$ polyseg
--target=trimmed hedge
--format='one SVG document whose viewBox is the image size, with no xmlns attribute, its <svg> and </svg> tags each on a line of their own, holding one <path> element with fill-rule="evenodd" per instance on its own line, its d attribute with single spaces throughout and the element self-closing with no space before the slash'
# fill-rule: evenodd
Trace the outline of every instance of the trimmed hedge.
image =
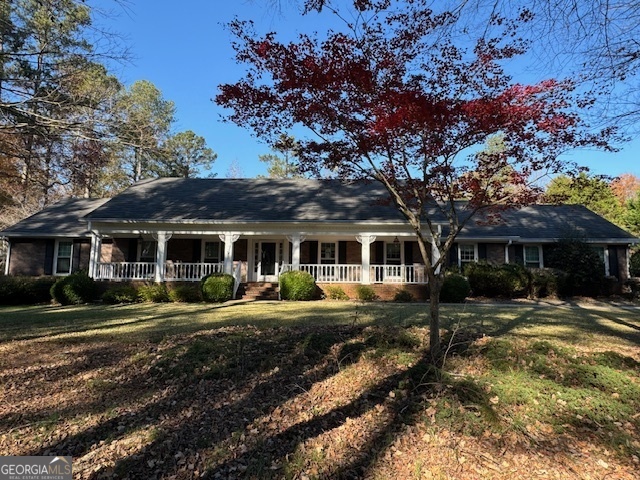
<svg viewBox="0 0 640 480">
<path fill-rule="evenodd" d="M 26 277 L 2 276 L 0 279 L 0 305 L 24 305 L 44 303 L 49 303 L 51 299 L 50 289 L 57 279 L 54 277 Z"/>
<path fill-rule="evenodd" d="M 445 276 L 440 295 L 440 301 L 446 303 L 462 303 L 470 293 L 471 289 L 469 282 L 465 277 L 459 274 L 449 274 Z"/>
<path fill-rule="evenodd" d="M 200 287 L 203 300 L 207 302 L 221 303 L 232 299 L 233 295 L 234 279 L 232 275 L 224 273 L 213 273 L 202 278 L 201 280 Z"/>
<path fill-rule="evenodd" d="M 307 272 L 299 271 L 290 271 L 282 274 L 279 279 L 281 299 L 288 300 L 308 301 L 314 299 L 316 295 L 316 285 L 314 277 Z"/>
<path fill-rule="evenodd" d="M 85 272 L 77 272 L 59 279 L 51 286 L 50 293 L 53 300 L 63 305 L 70 305 L 88 303 L 95 300 L 98 293 L 98 289 L 94 280 L 89 277 Z"/>
<path fill-rule="evenodd" d="M 498 297 L 514 298 L 528 295 L 532 278 L 531 273 L 521 265 L 511 264 L 499 265 L 499 266 L 482 263 L 471 263 L 466 266 L 464 272 L 468 279 L 471 288 L 475 296 Z"/>
</svg>

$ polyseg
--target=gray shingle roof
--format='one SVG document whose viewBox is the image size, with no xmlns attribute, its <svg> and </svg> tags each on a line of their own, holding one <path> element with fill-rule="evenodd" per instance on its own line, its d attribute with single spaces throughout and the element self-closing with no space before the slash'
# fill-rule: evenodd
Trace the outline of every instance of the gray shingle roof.
<svg viewBox="0 0 640 480">
<path fill-rule="evenodd" d="M 75 238 L 88 236 L 86 220 L 84 216 L 107 201 L 107 199 L 86 199 L 64 199 L 27 218 L 0 232 L 0 236 L 13 237 L 64 237 Z"/>
<path fill-rule="evenodd" d="M 637 240 L 634 236 L 581 205 L 534 205 L 518 209 L 505 211 L 500 214 L 500 222 L 495 225 L 483 224 L 482 219 L 476 219 L 469 222 L 461 233 L 461 237 L 476 238 L 504 237 L 509 236 L 533 239 L 556 239 L 571 236 L 583 237 L 592 240 L 616 239 L 633 241 Z"/>
<path fill-rule="evenodd" d="M 124 220 L 265 222 L 284 221 L 304 222 L 317 221 L 351 222 L 368 221 L 404 221 L 394 206 L 380 204 L 379 200 L 387 197 L 385 189 L 378 184 L 359 184 L 346 185 L 334 180 L 284 179 L 192 179 L 162 178 L 136 184 L 91 213 L 88 218 L 97 220 L 120 219 Z"/>
<path fill-rule="evenodd" d="M 122 222 L 150 221 L 161 222 L 242 222 L 250 223 L 288 222 L 405 223 L 394 206 L 382 201 L 388 197 L 383 187 L 376 183 L 361 183 L 346 185 L 334 180 L 283 179 L 191 179 L 163 178 L 138 183 L 110 200 L 64 200 L 1 232 L 5 236 L 86 236 L 86 220 Z M 570 234 L 583 236 L 593 241 L 614 239 L 619 242 L 638 241 L 635 237 L 580 205 L 535 205 L 501 213 L 500 223 L 494 225 L 482 222 L 482 218 L 476 218 L 469 222 L 461 233 L 460 239 L 503 239 L 510 237 L 533 239 L 557 239 Z M 443 218 L 435 218 L 444 224 Z"/>
</svg>

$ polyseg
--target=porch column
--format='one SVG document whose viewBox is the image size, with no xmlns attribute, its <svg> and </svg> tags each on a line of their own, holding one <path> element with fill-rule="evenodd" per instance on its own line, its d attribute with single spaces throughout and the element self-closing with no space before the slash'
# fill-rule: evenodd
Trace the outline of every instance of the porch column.
<svg viewBox="0 0 640 480">
<path fill-rule="evenodd" d="M 299 234 L 294 234 L 296 235 L 287 236 L 288 241 L 292 242 L 292 270 L 299 270 L 300 266 L 300 252 L 301 248 L 300 248 L 302 241 L 306 238 Z"/>
<path fill-rule="evenodd" d="M 362 269 L 361 282 L 363 284 L 371 284 L 370 267 L 370 245 L 375 241 L 376 237 L 371 235 L 367 236 L 363 235 L 359 235 L 355 238 L 361 245 L 361 271 Z"/>
<path fill-rule="evenodd" d="M 98 275 L 99 271 L 98 266 L 101 256 L 101 250 L 102 238 L 98 231 L 91 231 L 91 243 L 89 263 L 89 276 L 95 279 Z"/>
<path fill-rule="evenodd" d="M 168 240 L 171 238 L 172 234 L 165 232 L 158 232 L 152 234 L 153 238 L 157 241 L 156 258 L 155 278 L 155 282 L 159 283 L 165 280 L 165 267 L 167 255 L 167 250 L 166 248 Z"/>
<path fill-rule="evenodd" d="M 234 243 L 239 239 L 239 235 L 227 232 L 219 235 L 220 240 L 224 243 L 224 273 L 233 274 Z"/>
</svg>

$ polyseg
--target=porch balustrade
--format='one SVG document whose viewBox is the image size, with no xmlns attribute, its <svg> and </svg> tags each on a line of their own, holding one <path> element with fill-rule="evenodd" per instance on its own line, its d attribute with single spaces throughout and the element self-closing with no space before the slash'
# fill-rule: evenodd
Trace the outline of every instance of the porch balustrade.
<svg viewBox="0 0 640 480">
<path fill-rule="evenodd" d="M 371 283 L 427 284 L 427 278 L 424 265 L 372 265 L 370 268 L 370 275 Z M 314 277 L 317 282 L 324 283 L 362 283 L 362 265 L 320 264 L 300 264 L 297 270 L 308 272 Z M 293 266 L 289 264 L 282 265 L 281 272 L 294 270 Z"/>
<path fill-rule="evenodd" d="M 282 264 L 279 273 L 295 270 L 305 271 L 312 275 L 318 283 L 362 283 L 363 277 L 363 270 L 360 264 L 302 264 L 295 268 L 290 264 Z M 96 280 L 127 281 L 136 280 L 153 281 L 156 274 L 156 262 L 112 262 L 108 263 L 98 263 Z M 371 265 L 369 269 L 371 283 L 427 284 L 427 278 L 424 265 Z M 209 274 L 224 272 L 224 263 L 187 263 L 170 261 L 165 263 L 164 281 L 181 281 L 194 282 Z M 236 262 L 234 275 L 239 279 L 243 276 L 242 269 L 238 270 L 243 262 Z"/>
<path fill-rule="evenodd" d="M 118 281 L 127 280 L 147 280 L 151 281 L 155 278 L 156 262 L 112 262 L 108 263 L 98 263 L 96 280 L 114 280 Z"/>
</svg>

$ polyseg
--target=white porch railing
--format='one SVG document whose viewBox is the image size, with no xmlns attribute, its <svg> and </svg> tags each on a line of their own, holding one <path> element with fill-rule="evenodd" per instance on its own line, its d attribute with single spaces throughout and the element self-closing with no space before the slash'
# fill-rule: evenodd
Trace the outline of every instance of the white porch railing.
<svg viewBox="0 0 640 480">
<path fill-rule="evenodd" d="M 371 283 L 390 283 L 413 284 L 424 284 L 428 283 L 425 266 L 421 265 L 376 265 L 371 267 Z"/>
<path fill-rule="evenodd" d="M 156 262 L 111 262 L 109 263 L 98 263 L 96 280 L 114 280 L 118 281 L 127 280 L 154 280 L 156 269 Z"/>
<path fill-rule="evenodd" d="M 224 273 L 224 263 L 194 263 L 172 262 L 167 262 L 165 266 L 165 281 L 198 281 L 205 276 L 214 273 Z"/>
<path fill-rule="evenodd" d="M 428 283 L 424 265 L 376 265 L 370 267 L 370 279 L 371 283 L 425 284 Z M 331 265 L 319 264 L 301 264 L 298 270 L 308 272 L 313 276 L 317 282 L 324 283 L 362 283 L 362 265 L 347 265 L 335 264 Z M 293 270 L 292 265 L 286 264 L 282 266 L 281 273 Z"/>
</svg>

